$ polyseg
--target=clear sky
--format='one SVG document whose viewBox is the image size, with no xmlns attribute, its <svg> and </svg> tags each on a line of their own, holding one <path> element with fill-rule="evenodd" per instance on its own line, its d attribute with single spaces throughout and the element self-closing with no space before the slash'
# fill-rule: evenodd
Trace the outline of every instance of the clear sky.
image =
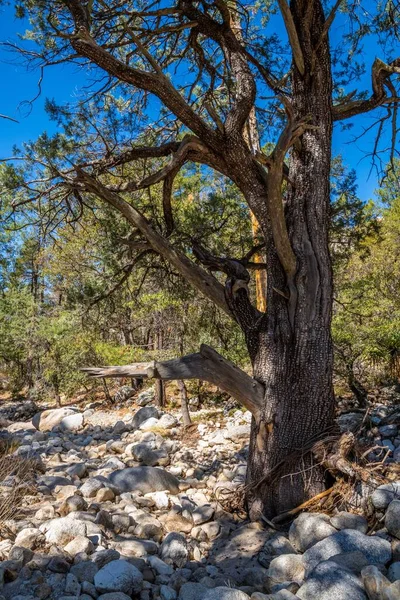
<svg viewBox="0 0 400 600">
<path fill-rule="evenodd" d="M 24 141 L 35 138 L 44 131 L 51 133 L 55 131 L 55 125 L 49 119 L 44 110 L 45 97 L 53 98 L 60 104 L 71 101 L 79 92 L 79 86 L 83 81 L 84 74 L 75 67 L 64 65 L 54 66 L 46 70 L 40 95 L 30 107 L 26 102 L 37 96 L 38 89 L 37 85 L 40 75 L 39 71 L 27 71 L 23 65 L 19 64 L 18 57 L 0 47 L 0 76 L 3 83 L 3 93 L 0 97 L 0 112 L 16 119 L 20 122 L 16 123 L 0 118 L 0 158 L 11 156 L 13 145 L 21 145 Z M 370 159 L 365 157 L 366 152 L 371 151 L 373 144 L 373 132 L 357 143 L 350 143 L 354 135 L 372 122 L 372 117 L 368 115 L 355 118 L 355 127 L 343 134 L 338 126 L 334 135 L 334 154 L 342 154 L 346 163 L 357 170 L 359 196 L 365 200 L 372 197 L 377 185 L 377 176 L 375 172 L 369 175 L 371 166 Z M 0 41 L 15 41 L 18 33 L 23 33 L 24 22 L 14 19 L 14 7 L 0 6 Z M 380 49 L 373 41 L 367 39 L 365 43 L 365 60 L 369 68 Z M 332 39 L 343 34 L 344 25 L 339 18 L 335 23 L 331 32 Z M 362 82 L 355 82 L 355 86 L 370 90 L 370 68 Z"/>
</svg>

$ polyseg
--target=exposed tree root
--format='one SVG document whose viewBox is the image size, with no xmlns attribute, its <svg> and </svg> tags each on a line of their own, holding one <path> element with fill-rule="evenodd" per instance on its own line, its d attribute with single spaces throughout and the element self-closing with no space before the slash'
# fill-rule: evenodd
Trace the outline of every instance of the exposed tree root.
<svg viewBox="0 0 400 600">
<path fill-rule="evenodd" d="M 334 435 L 328 432 L 325 436 L 317 440 L 311 440 L 304 448 L 289 455 L 258 481 L 250 484 L 244 488 L 244 493 L 263 485 L 271 485 L 280 477 L 280 473 L 285 472 L 285 476 L 291 476 L 287 473 L 289 464 L 299 464 L 299 458 L 311 453 L 315 460 L 315 467 L 323 466 L 336 481 L 330 488 L 318 494 L 295 508 L 280 514 L 271 520 L 264 519 L 269 526 L 276 528 L 293 518 L 301 511 L 307 509 L 315 512 L 323 510 L 324 513 L 330 513 L 336 510 L 345 510 L 362 513 L 373 522 L 376 517 L 369 500 L 370 495 L 380 485 L 398 479 L 400 472 L 399 465 L 386 463 L 387 451 L 380 462 L 369 463 L 367 458 L 369 454 L 376 446 L 367 449 L 361 446 L 357 440 L 357 436 L 351 432 L 347 432 L 341 435 Z M 368 415 L 368 410 L 358 432 L 365 426 Z M 372 528 L 375 523 L 371 522 Z"/>
</svg>

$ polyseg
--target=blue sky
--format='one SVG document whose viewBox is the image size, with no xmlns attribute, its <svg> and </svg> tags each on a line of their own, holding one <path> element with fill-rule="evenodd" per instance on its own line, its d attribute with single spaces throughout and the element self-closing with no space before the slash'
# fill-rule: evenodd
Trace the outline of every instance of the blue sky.
<svg viewBox="0 0 400 600">
<path fill-rule="evenodd" d="M 35 138 L 45 130 L 50 133 L 55 132 L 55 125 L 49 119 L 44 110 L 45 97 L 53 98 L 59 103 L 70 102 L 79 92 L 79 86 L 84 80 L 84 76 L 75 66 L 59 65 L 46 70 L 43 82 L 41 95 L 29 109 L 26 102 L 35 97 L 38 90 L 39 71 L 27 71 L 25 67 L 18 63 L 18 57 L 0 47 L 0 72 L 4 91 L 0 99 L 0 113 L 18 119 L 19 124 L 0 118 L 0 158 L 11 156 L 13 145 L 21 145 L 24 141 Z M 375 171 L 370 175 L 371 162 L 364 154 L 372 149 L 373 134 L 371 133 L 358 143 L 349 143 L 354 135 L 370 124 L 372 119 L 371 115 L 365 115 L 354 120 L 355 125 L 353 129 L 343 134 L 338 127 L 334 135 L 334 154 L 342 154 L 347 165 L 356 168 L 358 179 L 358 190 L 360 197 L 366 200 L 371 197 L 378 184 Z M 15 19 L 13 7 L 0 6 L 0 41 L 16 40 L 17 34 L 23 32 L 23 22 Z M 375 51 L 378 55 L 380 48 L 371 40 L 365 42 L 365 58 L 368 68 L 375 58 Z M 340 19 L 334 25 L 331 32 L 332 39 L 342 35 L 344 26 Z M 368 74 L 361 82 L 356 82 L 355 87 L 360 86 L 365 89 L 370 89 L 370 68 Z"/>
</svg>

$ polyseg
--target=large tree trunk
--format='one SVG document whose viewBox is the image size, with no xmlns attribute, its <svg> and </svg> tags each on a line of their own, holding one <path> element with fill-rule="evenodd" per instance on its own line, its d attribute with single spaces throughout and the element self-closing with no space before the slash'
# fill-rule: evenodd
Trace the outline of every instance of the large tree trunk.
<svg viewBox="0 0 400 600">
<path fill-rule="evenodd" d="M 248 470 L 248 505 L 251 516 L 257 518 L 261 513 L 268 517 L 296 506 L 325 489 L 324 469 L 316 464 L 308 448 L 310 441 L 324 435 L 325 431 L 333 425 L 334 401 L 332 382 L 333 356 L 330 330 L 332 299 L 332 276 L 328 245 L 331 145 L 332 132 L 330 59 L 326 40 L 320 43 L 314 65 L 311 64 L 312 50 L 319 44 L 324 18 L 320 4 L 316 2 L 312 17 L 314 24 L 306 30 L 298 26 L 306 67 L 305 75 L 301 76 L 294 65 L 293 88 L 293 108 L 297 121 L 313 114 L 313 123 L 317 128 L 307 130 L 291 153 L 285 212 L 290 241 L 296 258 L 296 273 L 292 282 L 286 278 L 272 243 L 267 244 L 268 275 L 267 280 L 267 311 L 256 332 L 248 332 L 247 341 L 254 368 L 254 374 L 266 387 L 264 407 L 259 418 L 253 419 Z M 292 7 L 295 21 L 299 23 L 305 17 L 301 13 L 307 3 L 296 2 Z"/>
</svg>

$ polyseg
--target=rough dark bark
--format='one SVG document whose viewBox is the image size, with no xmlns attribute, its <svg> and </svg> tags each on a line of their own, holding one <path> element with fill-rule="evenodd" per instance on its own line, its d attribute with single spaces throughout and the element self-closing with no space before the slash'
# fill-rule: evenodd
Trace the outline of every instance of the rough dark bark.
<svg viewBox="0 0 400 600">
<path fill-rule="evenodd" d="M 307 450 L 310 440 L 323 436 L 325 431 L 333 425 L 334 401 L 332 382 L 333 356 L 330 330 L 332 299 L 332 275 L 328 247 L 328 233 L 330 192 L 329 188 L 332 128 L 330 59 L 327 40 L 321 44 L 313 66 L 313 49 L 317 44 L 324 22 L 322 7 L 315 1 L 312 15 L 313 23 L 307 30 L 303 28 L 305 3 L 292 2 L 292 10 L 305 60 L 306 68 L 304 77 L 293 66 L 293 109 L 297 120 L 313 114 L 313 124 L 319 128 L 307 130 L 292 150 L 290 162 L 289 179 L 292 183 L 288 189 L 285 211 L 291 245 L 296 257 L 296 274 L 290 288 L 273 245 L 267 248 L 268 275 L 267 312 L 258 332 L 249 334 L 249 349 L 253 357 L 255 377 L 262 381 L 266 386 L 265 404 L 260 419 L 253 419 L 248 475 L 248 502 L 251 515 L 256 518 L 261 512 L 268 517 L 296 506 L 324 489 L 324 470 L 315 464 L 312 456 Z M 290 299 L 286 299 L 277 290 L 283 291 Z"/>
</svg>

